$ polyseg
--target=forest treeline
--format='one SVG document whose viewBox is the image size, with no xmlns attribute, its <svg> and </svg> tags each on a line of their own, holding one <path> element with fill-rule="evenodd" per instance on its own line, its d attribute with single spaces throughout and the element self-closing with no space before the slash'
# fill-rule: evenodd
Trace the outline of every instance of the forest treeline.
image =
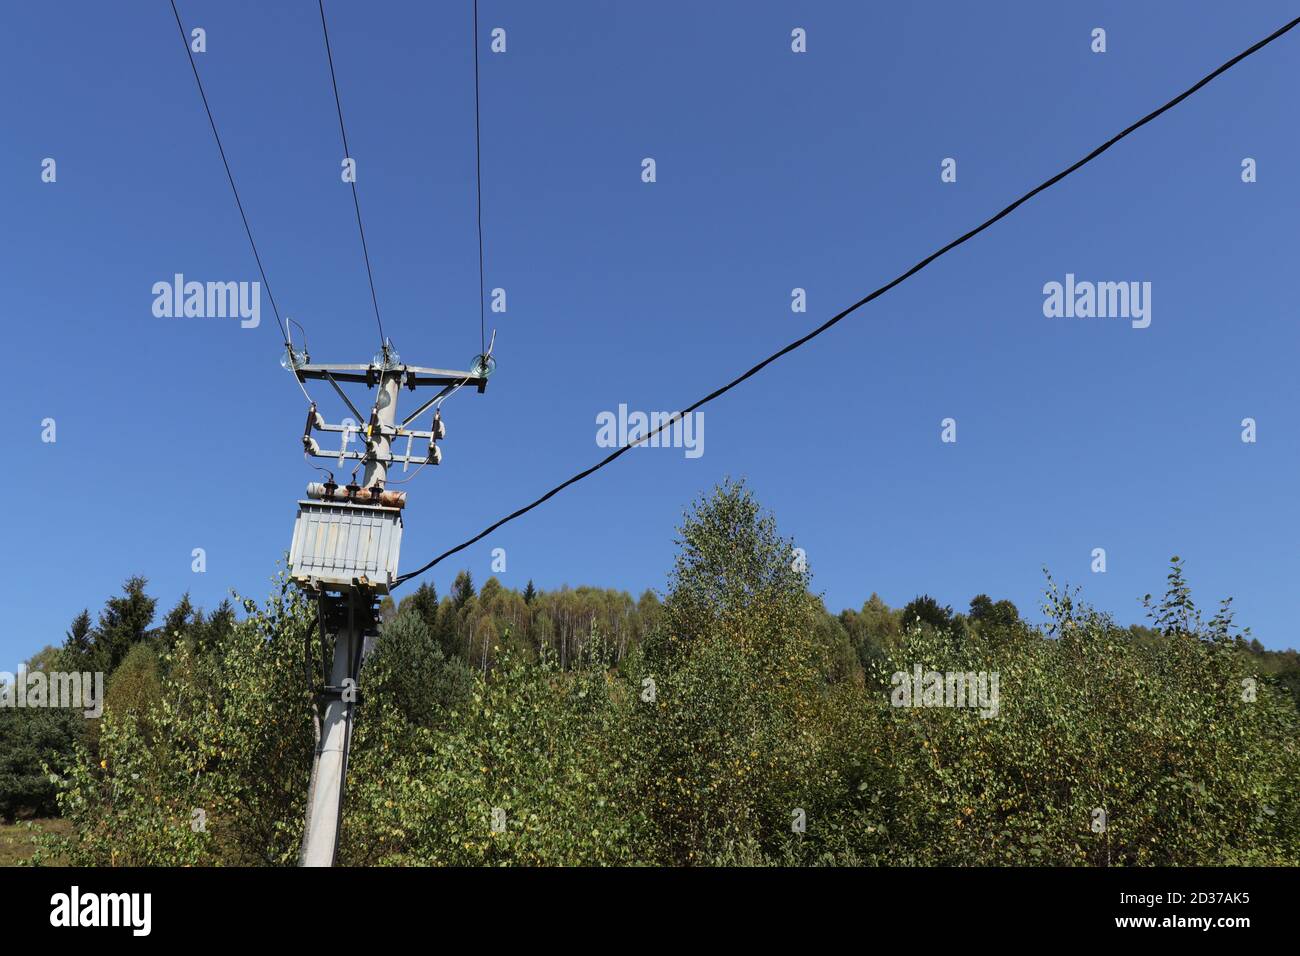
<svg viewBox="0 0 1300 956">
<path fill-rule="evenodd" d="M 635 601 L 627 591 L 585 587 L 538 592 L 530 580 L 522 591 L 508 588 L 491 576 L 477 593 L 471 572 L 462 569 L 453 580 L 449 595 L 439 598 L 436 585 L 426 582 L 396 605 L 386 598 L 380 613 L 386 622 L 405 612 L 417 615 L 447 660 L 458 659 L 475 669 L 489 670 L 504 651 L 513 650 L 531 661 L 546 653 L 554 654 L 561 668 L 582 657 L 589 642 L 596 638 L 608 649 L 615 666 L 658 625 L 663 606 L 654 590 L 646 589 Z M 832 679 L 862 681 L 865 673 L 898 646 L 906 624 L 919 622 L 923 628 L 950 633 L 959 641 L 974 631 L 1029 627 L 1013 602 L 976 594 L 962 613 L 924 593 L 900 608 L 891 608 L 874 591 L 859 609 L 846 609 L 832 615 L 819 600 L 816 604 L 816 626 L 833 659 Z M 1259 673 L 1276 679 L 1300 702 L 1300 653 L 1294 649 L 1271 651 L 1245 633 L 1234 636 L 1233 643 Z M 1162 639 L 1158 626 L 1131 624 L 1123 629 L 1124 639 L 1152 647 Z"/>
<path fill-rule="evenodd" d="M 1147 623 L 1122 626 L 1046 579 L 1041 623 L 1030 623 L 1012 602 L 978 594 L 959 612 L 924 594 L 896 609 L 872 593 L 860 608 L 831 613 L 811 590 L 809 573 L 743 484 L 728 483 L 692 506 L 679 530 L 679 550 L 663 594 L 596 589 L 519 590 L 460 571 L 444 596 L 430 582 L 381 609 L 382 627 L 363 664 L 340 860 L 357 864 L 1076 864 L 1089 865 L 1300 864 L 1300 659 L 1295 651 L 1271 652 L 1234 628 L 1229 601 L 1206 621 L 1175 558 L 1162 597 L 1147 600 Z M 104 716 L 87 720 L 76 710 L 0 708 L 0 816 L 61 815 L 72 825 L 68 836 L 41 836 L 34 860 L 89 864 L 291 864 L 296 859 L 313 744 L 314 607 L 282 576 L 267 602 L 237 599 L 205 613 L 185 598 L 162 615 L 143 578 L 130 578 L 94 617 L 83 611 L 61 642 L 33 657 L 30 669 L 106 672 Z M 997 674 L 1000 703 L 993 719 L 967 708 L 899 706 L 895 674 L 920 672 Z"/>
</svg>

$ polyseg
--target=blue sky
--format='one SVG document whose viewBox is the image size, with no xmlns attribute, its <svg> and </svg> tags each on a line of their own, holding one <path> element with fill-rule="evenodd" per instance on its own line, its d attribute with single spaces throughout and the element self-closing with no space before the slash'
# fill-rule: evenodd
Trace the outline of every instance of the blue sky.
<svg viewBox="0 0 1300 956">
<path fill-rule="evenodd" d="M 638 449 L 432 573 L 442 592 L 460 566 L 486 579 L 494 546 L 507 549 L 507 585 L 663 587 L 683 507 L 726 476 L 743 477 L 803 549 L 831 609 L 859 605 L 873 590 L 896 606 L 925 591 L 962 610 L 976 592 L 1009 598 L 1037 618 L 1043 565 L 1126 622 L 1140 620 L 1139 596 L 1162 591 L 1168 558 L 1179 553 L 1202 603 L 1232 594 L 1240 617 L 1268 647 L 1295 646 L 1297 418 L 1294 222 L 1300 196 L 1294 99 L 1300 35 L 1287 35 L 1085 169 L 705 410 L 705 451 Z M 402 566 L 411 569 L 604 455 L 594 439 L 600 411 L 680 408 L 868 292 L 1098 144 L 1293 16 L 1290 4 L 1141 3 L 535 3 L 483 0 L 480 11 L 486 284 L 507 289 L 508 313 L 496 316 L 498 370 L 484 396 L 462 392 L 445 405 L 444 463 L 410 483 Z M 298 452 L 305 402 L 286 371 L 269 306 L 256 330 L 229 319 L 155 318 L 151 287 L 178 272 L 203 282 L 258 279 L 168 4 L 11 4 L 0 39 L 3 210 L 0 255 L 9 371 L 0 387 L 12 460 L 0 571 L 9 625 L 0 636 L 0 661 L 14 663 L 61 636 L 82 606 L 96 611 L 129 573 L 147 575 L 164 611 L 184 590 L 210 608 L 231 588 L 261 598 L 290 539 L 296 500 L 314 474 Z M 384 324 L 406 362 L 459 369 L 478 351 L 470 3 L 333 3 L 326 5 Z M 186 24 L 207 29 L 209 51 L 196 57 L 281 311 L 306 325 L 315 361 L 368 361 L 377 342 L 314 2 L 178 2 Z M 1152 282 L 1152 323 L 1044 317 L 1042 287 L 1070 273 L 1082 280 Z M 345 414 L 318 383 L 315 395 L 332 421 Z M 492 28 L 506 29 L 507 53 L 487 51 Z M 808 53 L 790 52 L 792 28 L 807 29 Z M 1242 158 L 1258 160 L 1258 183 L 1241 183 Z M 807 289 L 808 313 L 791 313 L 792 288 Z M 1089 51 L 1092 28 L 1107 29 L 1107 53 Z M 957 159 L 957 183 L 939 182 L 944 157 Z M 1242 418 L 1257 419 L 1258 442 L 1241 442 Z M 42 158 L 57 159 L 57 183 L 41 182 Z M 945 417 L 957 419 L 957 443 L 939 441 Z M 657 183 L 641 182 L 642 158 L 656 159 Z M 1089 571 L 1095 547 L 1106 548 L 1107 573 Z M 190 571 L 194 547 L 206 549 L 207 573 Z M 56 419 L 57 442 L 41 442 L 42 419 Z"/>
</svg>

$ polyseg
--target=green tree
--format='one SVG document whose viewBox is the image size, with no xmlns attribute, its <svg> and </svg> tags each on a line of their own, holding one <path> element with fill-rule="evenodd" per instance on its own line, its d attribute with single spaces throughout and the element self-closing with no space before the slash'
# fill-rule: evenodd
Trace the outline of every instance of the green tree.
<svg viewBox="0 0 1300 956">
<path fill-rule="evenodd" d="M 414 593 L 402 601 L 400 610 L 404 611 L 408 609 L 419 617 L 431 634 L 435 632 L 437 624 L 439 604 L 436 586 L 431 582 L 425 582 L 420 585 Z"/>
<path fill-rule="evenodd" d="M 918 623 L 939 632 L 949 632 L 953 629 L 955 619 L 951 606 L 940 605 L 937 600 L 926 593 L 915 598 L 904 607 L 901 615 L 904 626 L 913 626 Z"/>
<path fill-rule="evenodd" d="M 181 596 L 177 604 L 166 614 L 161 630 L 160 638 L 163 644 L 169 647 L 184 636 L 196 618 L 196 610 L 192 603 L 188 591 Z"/>
<path fill-rule="evenodd" d="M 459 613 L 476 594 L 471 573 L 467 570 L 461 570 L 455 577 L 452 589 L 452 599 L 454 607 Z"/>
<path fill-rule="evenodd" d="M 156 600 L 145 593 L 147 582 L 143 577 L 136 576 L 128 579 L 123 586 L 123 596 L 109 598 L 100 614 L 94 637 L 97 661 L 103 671 L 110 672 L 116 669 L 134 645 L 146 639 L 155 614 Z"/>
<path fill-rule="evenodd" d="M 162 658 L 161 694 L 136 706 L 107 706 L 101 722 L 97 751 L 78 746 L 74 762 L 59 778 L 59 808 L 74 827 L 69 837 L 42 836 L 44 847 L 36 862 L 54 855 L 76 866 L 133 865 L 293 864 L 298 853 L 313 744 L 311 697 L 304 679 L 306 640 L 315 628 L 314 606 L 280 578 L 280 589 L 262 608 L 245 601 L 248 618 L 213 632 L 214 644 L 205 651 L 185 641 Z M 208 825 L 193 827 L 195 809 L 202 810 Z"/>
<path fill-rule="evenodd" d="M 680 550 L 673 569 L 660 625 L 628 667 L 634 686 L 655 688 L 652 700 L 642 691 L 633 710 L 630 741 L 640 792 L 655 827 L 659 861 L 683 864 L 709 863 L 738 846 L 754 846 L 775 853 L 792 841 L 791 814 L 800 811 L 815 818 L 845 784 L 830 761 L 828 744 L 837 734 L 836 702 L 852 689 L 831 683 L 832 667 L 827 645 L 817 637 L 820 603 L 808 593 L 808 572 L 792 561 L 793 543 L 778 536 L 774 518 L 763 510 L 742 483 L 728 481 L 686 515 L 679 533 Z"/>
<path fill-rule="evenodd" d="M 132 713 L 141 720 L 142 729 L 149 726 L 149 712 L 161 701 L 162 685 L 159 658 L 150 642 L 140 642 L 131 647 L 122 661 L 109 677 L 105 694 L 105 711 L 118 710 Z"/>
<path fill-rule="evenodd" d="M 22 708 L 0 707 L 0 820 L 29 816 L 48 816 L 57 813 L 57 790 L 46 767 L 62 769 L 72 758 L 84 732 L 84 719 L 81 711 L 56 708 Z"/>
<path fill-rule="evenodd" d="M 443 718 L 447 712 L 465 706 L 472 684 L 472 673 L 462 660 L 455 658 L 447 660 L 425 621 L 418 606 L 413 605 L 405 609 L 383 628 L 371 654 L 367 656 L 361 675 L 361 684 L 368 692 L 374 684 L 383 688 L 391 705 L 397 708 L 407 723 L 419 726 L 431 726 Z"/>
<path fill-rule="evenodd" d="M 70 628 L 66 633 L 63 648 L 63 668 L 72 671 L 93 671 L 99 669 L 92 625 L 88 609 L 83 609 L 73 621 Z"/>
<path fill-rule="evenodd" d="M 47 767 L 61 769 L 73 759 L 77 745 L 84 739 L 85 722 L 83 709 L 54 707 L 22 708 L 4 706 L 0 708 L 0 819 L 30 816 L 47 816 L 57 812 L 56 789 Z M 66 656 L 62 650 L 48 646 L 25 663 L 27 673 L 39 670 L 48 673 L 61 668 Z M 14 692 L 15 688 L 11 685 L 0 687 L 0 696 Z M 88 628 L 89 616 L 83 613 L 78 619 Z"/>
</svg>

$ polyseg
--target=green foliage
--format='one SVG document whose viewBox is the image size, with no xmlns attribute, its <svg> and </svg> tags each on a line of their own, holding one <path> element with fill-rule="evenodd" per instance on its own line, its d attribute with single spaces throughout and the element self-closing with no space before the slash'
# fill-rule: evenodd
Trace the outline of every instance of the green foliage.
<svg viewBox="0 0 1300 956">
<path fill-rule="evenodd" d="M 0 820 L 34 816 L 47 816 L 57 811 L 56 788 L 47 766 L 62 767 L 71 760 L 78 744 L 84 739 L 86 722 L 82 710 L 55 708 L 32 708 L 0 707 Z M 67 657 L 62 649 L 48 646 L 25 663 L 27 672 L 60 670 Z M 89 615 L 83 612 L 74 623 L 73 632 L 89 633 Z M 6 689 L 0 686 L 0 696 Z"/>
<path fill-rule="evenodd" d="M 689 513 L 680 530 L 681 551 L 675 565 L 661 625 L 628 670 L 642 692 L 635 700 L 631 738 L 638 784 L 656 831 L 655 863 L 708 863 L 728 847 L 743 844 L 774 852 L 790 838 L 792 813 L 816 814 L 844 785 L 826 752 L 837 731 L 837 693 L 832 687 L 835 642 L 826 640 L 818 626 L 826 616 L 819 602 L 807 593 L 808 573 L 792 563 L 793 544 L 777 535 L 775 524 L 742 485 L 729 482 Z"/>
<path fill-rule="evenodd" d="M 476 595 L 472 577 L 469 571 L 463 570 L 456 575 L 452 590 L 452 602 L 458 612 Z"/>
<path fill-rule="evenodd" d="M 857 655 L 861 668 L 868 674 L 873 673 L 889 648 L 895 644 L 901 632 L 901 613 L 891 610 L 874 591 L 859 611 L 845 610 L 840 613 L 839 621 Z"/>
<path fill-rule="evenodd" d="M 1018 610 L 1014 604 L 1007 600 L 993 601 L 987 594 L 981 594 L 971 599 L 968 620 L 983 632 L 994 630 L 1006 631 L 1015 627 L 1021 623 Z"/>
<path fill-rule="evenodd" d="M 94 638 L 89 610 L 83 610 L 74 620 L 66 635 L 63 647 L 63 668 L 68 670 L 89 671 L 96 669 L 91 666 L 94 661 Z"/>
<path fill-rule="evenodd" d="M 184 631 L 194 623 L 197 609 L 193 606 L 187 591 L 180 599 L 174 608 L 165 615 L 160 641 L 169 646 L 177 640 Z"/>
<path fill-rule="evenodd" d="M 464 707 L 472 692 L 474 674 L 460 658 L 446 659 L 417 604 L 400 612 L 383 630 L 372 651 L 365 661 L 365 685 L 368 692 L 382 693 L 400 713 L 405 722 L 413 726 L 432 726 L 442 721 L 451 712 Z"/>
<path fill-rule="evenodd" d="M 199 641 L 180 641 L 173 652 L 160 654 L 161 694 L 135 697 L 137 709 L 109 704 L 99 725 L 97 749 L 80 746 L 73 767 L 59 779 L 59 807 L 74 827 L 69 836 L 48 838 L 45 851 L 73 865 L 210 865 L 224 863 L 290 864 L 296 860 L 313 744 L 310 702 L 305 686 L 305 638 L 315 624 L 314 609 L 281 582 L 279 591 L 263 609 L 247 602 L 248 619 L 217 631 L 213 654 L 205 654 Z M 140 671 L 132 664 L 131 680 L 138 685 Z M 206 822 L 198 828 L 196 810 Z"/>
<path fill-rule="evenodd" d="M 947 633 L 957 637 L 963 636 L 966 630 L 966 620 L 961 614 L 954 614 L 950 606 L 940 605 L 937 600 L 928 595 L 920 595 L 905 606 L 901 613 L 902 624 L 907 627 L 919 626 L 934 632 Z"/>
<path fill-rule="evenodd" d="M 158 656 L 150 642 L 141 642 L 131 648 L 108 680 L 105 697 L 105 710 L 123 711 L 137 714 L 147 721 L 147 716 L 161 698 L 162 689 Z"/>
<path fill-rule="evenodd" d="M 874 594 L 860 609 L 831 616 L 810 589 L 809 573 L 744 484 L 727 482 L 685 515 L 665 598 L 585 588 L 516 592 L 491 577 L 477 592 L 467 572 L 458 576 L 447 598 L 424 586 L 385 612 L 382 630 L 362 665 L 340 859 L 350 864 L 698 865 L 1193 865 L 1300 864 L 1300 721 L 1286 675 L 1299 673 L 1295 654 L 1271 654 L 1234 631 L 1228 602 L 1205 622 L 1176 559 L 1165 598 L 1148 606 L 1155 627 L 1121 627 L 1048 579 L 1042 627 L 1031 627 L 1011 603 L 977 595 L 965 616 L 925 596 L 896 612 Z M 183 599 L 158 633 L 138 630 L 152 606 L 140 586 L 111 601 L 98 629 L 75 621 L 63 654 L 104 653 L 123 647 L 98 735 L 77 743 L 71 767 L 49 762 L 71 833 L 47 837 L 39 862 L 56 858 L 75 864 L 289 864 L 297 858 L 313 743 L 314 608 L 282 583 L 269 602 L 238 622 L 229 606 L 207 618 Z M 895 677 L 917 669 L 997 677 L 996 716 L 968 707 L 894 705 Z M 0 709 L 0 780 L 30 781 L 33 762 L 65 746 L 28 723 L 5 760 L 6 714 Z"/>
<path fill-rule="evenodd" d="M 129 579 L 123 587 L 123 596 L 109 599 L 100 615 L 94 636 L 94 650 L 90 666 L 81 669 L 103 671 L 107 673 L 114 671 L 134 645 L 146 639 L 155 613 L 157 601 L 145 594 L 146 580 L 137 576 Z"/>
<path fill-rule="evenodd" d="M 421 584 L 413 594 L 402 601 L 399 611 L 404 611 L 408 610 L 417 615 L 431 636 L 435 633 L 438 617 L 439 605 L 436 587 L 431 583 L 426 583 Z"/>
<path fill-rule="evenodd" d="M 1300 858 L 1300 821 L 1293 797 L 1300 769 L 1296 709 L 1283 695 L 1263 687 L 1254 703 L 1242 700 L 1243 680 L 1251 675 L 1244 659 L 1214 632 L 1183 633 L 1154 650 L 1130 639 L 1113 622 L 1048 584 L 1048 640 L 1033 634 L 1012 645 L 969 640 L 959 644 L 941 634 L 916 628 L 888 666 L 907 673 L 919 662 L 925 670 L 998 672 L 1001 703 L 998 717 L 986 720 L 972 710 L 891 708 L 858 759 L 891 782 L 876 793 L 877 803 L 863 814 L 879 838 L 856 848 L 860 857 L 885 862 L 925 864 L 1188 865 L 1291 862 Z M 1187 594 L 1175 591 L 1160 614 L 1178 615 Z M 1105 832 L 1092 831 L 1098 810 L 1107 814 Z"/>
<path fill-rule="evenodd" d="M 56 788 L 43 768 L 47 765 L 62 766 L 71 756 L 84 731 L 84 720 L 80 711 L 48 708 L 28 709 L 0 708 L 0 820 L 24 816 L 48 816 L 56 811 Z"/>
<path fill-rule="evenodd" d="M 646 845 L 640 802 L 626 763 L 616 756 L 623 733 L 624 688 L 590 659 L 565 672 L 550 653 L 536 664 L 526 664 L 506 652 L 491 675 L 476 674 L 470 698 L 431 728 L 408 722 L 386 673 L 366 680 L 369 696 L 355 735 L 341 862 L 355 864 L 475 865 L 509 863 L 531 865 L 611 864 L 636 862 Z M 493 830 L 495 810 L 503 828 Z"/>
</svg>

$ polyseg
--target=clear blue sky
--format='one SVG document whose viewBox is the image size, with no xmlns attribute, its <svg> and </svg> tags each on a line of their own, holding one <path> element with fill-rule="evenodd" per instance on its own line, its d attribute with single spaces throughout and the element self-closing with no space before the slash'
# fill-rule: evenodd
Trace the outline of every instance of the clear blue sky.
<svg viewBox="0 0 1300 956">
<path fill-rule="evenodd" d="M 433 573 L 441 592 L 460 566 L 486 579 L 493 546 L 508 549 L 507 585 L 663 587 L 682 508 L 725 476 L 743 476 L 806 553 L 830 608 L 857 606 L 874 590 L 896 606 L 925 591 L 962 610 L 976 592 L 1009 598 L 1036 618 L 1044 564 L 1124 621 L 1140 621 L 1139 596 L 1162 591 L 1168 557 L 1180 553 L 1202 603 L 1233 594 L 1241 622 L 1271 647 L 1294 646 L 1297 508 L 1296 244 L 1300 34 L 1290 34 L 1008 219 L 706 409 L 705 454 L 639 449 Z M 488 285 L 507 288 L 509 313 L 496 317 L 499 369 L 485 395 L 461 393 L 447 404 L 443 463 L 411 482 L 402 565 L 409 570 L 600 457 L 594 419 L 603 410 L 680 408 L 867 292 L 1096 145 L 1294 15 L 1293 3 L 540 3 L 481 2 L 484 213 Z M 11 459 L 0 562 L 7 626 L 0 636 L 0 670 L 61 637 L 78 609 L 97 610 L 129 573 L 147 575 L 164 611 L 184 591 L 211 608 L 231 586 L 259 599 L 290 539 L 296 500 L 313 475 L 298 450 L 306 403 L 286 371 L 269 307 L 255 331 L 230 320 L 154 318 L 151 285 L 178 272 L 200 281 L 258 279 L 167 2 L 7 4 L 0 33 L 2 231 L 0 242 L 7 372 L 0 387 Z M 384 321 L 405 361 L 464 368 L 478 348 L 470 3 L 332 2 L 326 6 Z M 315 3 L 181 1 L 182 17 L 209 34 L 200 67 L 281 310 L 306 325 L 315 361 L 365 362 L 377 347 Z M 1044 318 L 1042 286 L 1065 278 L 1152 282 L 1152 323 Z M 508 53 L 488 53 L 488 31 L 506 28 Z M 791 313 L 791 288 L 808 289 L 808 313 Z M 1091 29 L 1108 30 L 1108 53 L 1089 52 Z M 958 159 L 958 182 L 940 183 L 942 158 Z M 792 28 L 807 28 L 808 53 L 790 52 Z M 944 417 L 958 420 L 957 444 L 939 442 Z M 1089 573 L 1094 547 L 1107 549 L 1107 574 Z M 1256 158 L 1259 182 L 1241 183 L 1240 161 Z M 40 182 L 42 158 L 57 159 L 57 183 Z M 641 183 L 642 158 L 656 158 L 658 182 Z M 207 573 L 191 573 L 192 548 L 207 549 Z M 1240 441 L 1245 416 L 1258 420 L 1258 443 Z M 43 418 L 57 420 L 57 443 L 41 443 Z M 318 384 L 328 418 L 344 414 Z"/>
</svg>

